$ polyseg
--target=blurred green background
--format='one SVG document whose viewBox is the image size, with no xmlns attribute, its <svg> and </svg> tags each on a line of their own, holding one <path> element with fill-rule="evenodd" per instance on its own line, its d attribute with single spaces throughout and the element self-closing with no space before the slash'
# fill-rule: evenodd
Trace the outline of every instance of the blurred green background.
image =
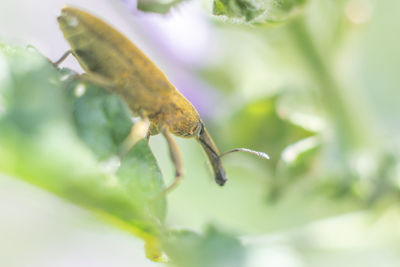
<svg viewBox="0 0 400 267">
<path fill-rule="evenodd" d="M 398 150 L 400 142 L 398 71 L 400 63 L 398 11 L 400 3 L 394 0 L 187 0 L 181 1 L 141 0 L 135 1 L 53 0 L 39 1 L 16 0 L 0 2 L 0 165 L 0 266 L 211 266 L 277 267 L 382 266 L 398 266 L 400 262 L 400 232 L 396 224 L 400 218 L 400 160 Z M 75 80 L 75 74 L 83 71 L 71 56 L 58 71 L 45 58 L 56 61 L 68 48 L 55 20 L 64 4 L 77 6 L 101 17 L 129 37 L 164 71 L 170 80 L 197 108 L 221 152 L 240 146 L 266 152 L 272 157 L 268 162 L 248 154 L 232 154 L 223 159 L 229 180 L 223 188 L 216 185 L 202 149 L 195 140 L 175 138 L 184 154 L 185 178 L 176 190 L 164 198 L 153 200 L 173 179 L 174 172 L 165 141 L 161 136 L 151 137 L 149 146 L 142 142 L 135 146 L 125 158 L 117 158 L 118 150 L 132 124 L 131 116 L 123 101 L 100 88 Z"/>
</svg>

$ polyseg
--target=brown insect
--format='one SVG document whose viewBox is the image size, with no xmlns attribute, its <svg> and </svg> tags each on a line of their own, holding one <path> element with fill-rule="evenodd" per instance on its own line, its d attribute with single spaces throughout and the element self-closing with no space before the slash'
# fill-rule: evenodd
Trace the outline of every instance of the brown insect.
<svg viewBox="0 0 400 267">
<path fill-rule="evenodd" d="M 83 79 L 101 86 L 111 92 L 119 94 L 126 102 L 133 113 L 141 118 L 141 122 L 134 124 L 130 137 L 124 146 L 128 150 L 138 139 L 145 137 L 138 134 L 144 127 L 147 137 L 161 133 L 167 141 L 171 158 L 174 164 L 176 172 L 174 181 L 165 191 L 171 190 L 178 184 L 182 177 L 183 166 L 181 153 L 171 134 L 182 137 L 197 139 L 205 151 L 211 163 L 215 176 L 216 183 L 222 186 L 227 180 L 225 172 L 221 162 L 221 157 L 229 153 L 240 151 L 252 153 L 264 158 L 269 158 L 265 153 L 239 148 L 220 154 L 198 113 L 191 103 L 171 84 L 159 68 L 128 39 L 112 27 L 100 19 L 84 11 L 70 7 L 64 7 L 61 14 L 58 18 L 59 25 L 66 39 L 71 46 L 71 50 L 66 53 L 54 64 L 59 65 L 71 52 L 78 61 L 86 73 L 82 75 Z"/>
</svg>

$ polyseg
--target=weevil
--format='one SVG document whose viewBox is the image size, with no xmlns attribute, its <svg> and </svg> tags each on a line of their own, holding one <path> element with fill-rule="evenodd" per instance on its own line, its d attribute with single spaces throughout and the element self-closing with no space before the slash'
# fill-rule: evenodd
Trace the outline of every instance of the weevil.
<svg viewBox="0 0 400 267">
<path fill-rule="evenodd" d="M 239 151 L 249 152 L 265 158 L 269 158 L 265 153 L 239 148 L 220 154 L 216 146 L 194 106 L 172 85 L 162 71 L 142 52 L 128 39 L 118 31 L 101 19 L 82 10 L 71 7 L 64 7 L 57 20 L 66 40 L 69 42 L 71 49 L 54 64 L 58 66 L 71 52 L 85 72 L 84 77 L 89 81 L 102 86 L 106 89 L 121 96 L 128 105 L 134 115 L 139 116 L 142 122 L 148 122 L 147 137 L 161 133 L 166 139 L 172 161 L 175 167 L 175 181 L 165 190 L 168 191 L 175 187 L 181 180 L 183 173 L 182 155 L 171 134 L 181 137 L 197 139 L 206 153 L 212 166 L 216 183 L 222 186 L 227 180 L 224 168 L 221 162 L 221 157 L 229 153 Z M 147 123 L 136 123 L 131 132 L 137 132 L 139 128 Z M 130 141 L 128 147 L 132 146 L 134 142 Z"/>
</svg>

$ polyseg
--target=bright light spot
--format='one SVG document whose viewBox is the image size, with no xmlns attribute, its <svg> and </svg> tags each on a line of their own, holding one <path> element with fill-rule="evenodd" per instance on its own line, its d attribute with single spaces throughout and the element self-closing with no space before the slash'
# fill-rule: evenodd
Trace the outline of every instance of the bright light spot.
<svg viewBox="0 0 400 267">
<path fill-rule="evenodd" d="M 301 154 L 315 147 L 320 143 L 318 139 L 318 138 L 313 136 L 299 141 L 289 146 L 283 150 L 281 157 L 286 163 L 291 163 L 295 161 Z"/>
<path fill-rule="evenodd" d="M 319 132 L 326 128 L 326 123 L 324 119 L 316 115 L 308 113 L 300 112 L 292 112 L 292 108 L 290 108 L 286 105 L 278 105 L 277 112 L 278 113 L 280 117 L 285 118 L 289 120 L 294 124 L 298 125 L 310 131 Z"/>
<path fill-rule="evenodd" d="M 79 98 L 80 97 L 84 95 L 86 91 L 86 86 L 82 84 L 78 84 L 75 88 L 74 91 L 74 95 Z"/>
<path fill-rule="evenodd" d="M 62 76 L 61 76 L 60 80 L 63 81 L 65 81 L 71 76 L 67 74 Z"/>
<path fill-rule="evenodd" d="M 290 121 L 296 124 L 301 126 L 306 129 L 316 132 L 322 131 L 324 129 L 326 125 L 324 120 L 319 117 L 308 114 L 300 113 L 294 113 L 290 115 Z"/>
<path fill-rule="evenodd" d="M 246 266 L 251 267 L 270 266 L 289 267 L 298 267 L 303 266 L 302 262 L 297 252 L 288 246 L 280 245 L 273 245 L 271 246 L 267 246 L 263 248 L 256 248 L 249 251 L 249 255 L 248 260 Z"/>
<path fill-rule="evenodd" d="M 141 120 L 135 124 L 134 125 L 132 129 L 132 131 L 130 135 L 136 138 L 140 139 L 145 138 L 148 132 L 150 125 L 150 124 L 149 120 L 145 119 L 147 120 Z"/>
<path fill-rule="evenodd" d="M 150 126 L 150 123 L 148 119 L 143 119 L 140 117 L 131 117 L 131 121 L 133 122 L 134 126 L 133 126 L 131 131 L 130 136 L 135 136 L 135 137 L 140 139 L 146 137 Z"/>
<path fill-rule="evenodd" d="M 121 152 L 122 155 L 126 154 L 135 144 L 146 137 L 148 133 L 150 125 L 150 123 L 148 119 L 141 119 L 137 121 L 136 121 L 132 127 L 129 136 L 127 137 L 122 145 Z M 135 120 L 133 117 L 131 121 Z"/>
<path fill-rule="evenodd" d="M 372 16 L 373 10 L 372 4 L 367 0 L 353 0 L 348 3 L 345 10 L 345 13 L 348 19 L 353 23 L 357 24 L 361 24 L 365 23 L 370 20 Z"/>
<path fill-rule="evenodd" d="M 354 154 L 353 154 L 350 159 L 351 161 L 351 165 L 361 178 L 369 178 L 375 174 L 377 170 L 378 166 L 377 165 L 377 156 L 374 154 L 369 153 L 365 152 L 358 152 Z"/>
<path fill-rule="evenodd" d="M 141 117 L 131 117 L 131 120 L 133 124 L 135 124 L 141 121 L 142 120 Z"/>
<path fill-rule="evenodd" d="M 66 20 L 67 20 L 67 24 L 71 27 L 77 27 L 79 23 L 78 19 L 75 17 L 71 17 L 65 16 Z"/>
<path fill-rule="evenodd" d="M 108 174 L 113 174 L 118 170 L 121 165 L 120 159 L 118 156 L 114 156 L 105 161 L 101 162 L 100 166 L 103 172 L 107 173 Z"/>
</svg>

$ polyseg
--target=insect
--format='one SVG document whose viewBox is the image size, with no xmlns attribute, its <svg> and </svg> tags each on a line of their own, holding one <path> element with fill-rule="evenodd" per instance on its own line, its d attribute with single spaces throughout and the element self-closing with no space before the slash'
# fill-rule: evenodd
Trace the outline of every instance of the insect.
<svg viewBox="0 0 400 267">
<path fill-rule="evenodd" d="M 115 29 L 100 19 L 80 9 L 65 6 L 57 19 L 65 38 L 69 42 L 71 49 L 66 53 L 54 64 L 58 66 L 68 55 L 72 53 L 86 73 L 81 76 L 90 82 L 100 85 L 111 92 L 120 95 L 128 105 L 134 115 L 140 117 L 141 121 L 133 126 L 131 133 L 140 132 L 144 125 L 147 137 L 161 133 L 166 139 L 169 149 L 170 156 L 175 168 L 175 181 L 167 187 L 166 191 L 170 191 L 179 183 L 183 176 L 183 166 L 181 153 L 171 134 L 181 137 L 197 139 L 205 151 L 213 168 L 216 183 L 222 186 L 227 180 L 225 172 L 221 162 L 221 157 L 232 152 L 241 151 L 249 152 L 265 158 L 269 158 L 265 153 L 239 148 L 220 154 L 198 113 L 191 103 L 171 84 L 161 70 L 129 40 Z M 136 142 L 132 141 L 127 147 L 131 146 Z"/>
</svg>

